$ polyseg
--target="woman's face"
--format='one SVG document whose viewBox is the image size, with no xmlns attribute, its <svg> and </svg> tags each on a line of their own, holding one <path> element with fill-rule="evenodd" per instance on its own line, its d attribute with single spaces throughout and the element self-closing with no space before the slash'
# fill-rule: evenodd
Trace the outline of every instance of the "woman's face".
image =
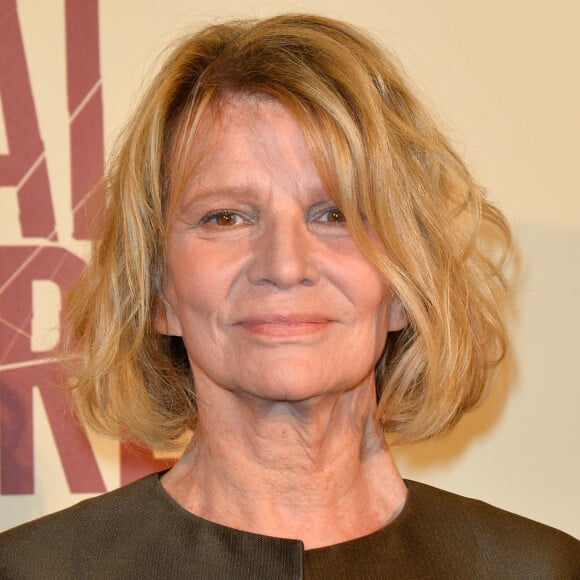
<svg viewBox="0 0 580 580">
<path fill-rule="evenodd" d="M 292 115 L 276 101 L 249 97 L 231 97 L 216 115 L 206 115 L 193 157 L 199 159 L 170 220 L 164 293 L 167 306 L 166 319 L 158 321 L 159 331 L 183 337 L 197 389 L 211 385 L 276 401 L 297 401 L 333 391 L 349 389 L 372 377 L 374 367 L 383 349 L 388 331 L 402 328 L 406 321 L 399 301 L 394 301 L 381 275 L 356 248 L 343 217 L 323 187 L 303 135 Z"/>
</svg>

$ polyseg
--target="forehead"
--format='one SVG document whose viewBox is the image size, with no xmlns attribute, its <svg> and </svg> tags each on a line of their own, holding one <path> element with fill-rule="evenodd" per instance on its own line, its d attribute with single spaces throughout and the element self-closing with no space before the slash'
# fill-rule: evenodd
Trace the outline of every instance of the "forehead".
<svg viewBox="0 0 580 580">
<path fill-rule="evenodd" d="M 230 160 L 239 156 L 244 157 L 244 151 L 248 151 L 248 155 L 269 152 L 273 155 L 278 151 L 283 149 L 288 153 L 295 151 L 306 155 L 310 154 L 301 128 L 290 111 L 278 101 L 250 96 L 229 97 L 205 111 L 200 120 L 199 130 L 192 144 L 191 155 L 202 163 L 208 159 L 225 157 Z"/>
<path fill-rule="evenodd" d="M 181 159 L 184 180 L 182 191 L 187 191 L 201 183 L 203 187 L 234 186 L 243 181 L 262 180 L 317 182 L 319 188 L 320 180 L 313 158 L 302 129 L 292 113 L 276 99 L 262 95 L 229 95 L 206 107 L 200 116 L 196 128 L 187 135 L 182 134 L 180 141 L 189 140 L 186 154 L 181 149 L 176 153 Z"/>
</svg>

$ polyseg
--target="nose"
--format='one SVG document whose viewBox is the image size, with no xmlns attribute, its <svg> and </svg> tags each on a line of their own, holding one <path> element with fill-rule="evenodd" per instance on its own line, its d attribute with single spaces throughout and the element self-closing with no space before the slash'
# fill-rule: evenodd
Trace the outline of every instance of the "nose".
<svg viewBox="0 0 580 580">
<path fill-rule="evenodd" d="M 248 276 L 251 283 L 257 285 L 270 285 L 278 289 L 289 289 L 300 285 L 309 286 L 315 285 L 319 278 L 319 272 L 315 254 L 315 247 L 316 243 L 302 218 L 292 219 L 287 216 L 280 216 L 266 225 L 254 241 L 251 262 L 248 269 Z"/>
</svg>

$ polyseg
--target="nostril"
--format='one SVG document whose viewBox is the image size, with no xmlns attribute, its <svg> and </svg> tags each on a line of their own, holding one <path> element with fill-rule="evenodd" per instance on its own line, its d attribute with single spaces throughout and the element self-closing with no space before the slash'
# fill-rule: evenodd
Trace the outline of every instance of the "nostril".
<svg viewBox="0 0 580 580">
<path fill-rule="evenodd" d="M 273 281 L 266 278 L 259 278 L 255 283 L 256 286 L 265 286 L 270 285 L 274 286 L 275 285 Z"/>
</svg>

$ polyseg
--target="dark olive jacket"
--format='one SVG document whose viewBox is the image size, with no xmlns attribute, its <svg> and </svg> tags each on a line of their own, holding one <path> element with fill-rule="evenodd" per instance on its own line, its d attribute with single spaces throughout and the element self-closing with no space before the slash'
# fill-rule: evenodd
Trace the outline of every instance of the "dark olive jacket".
<svg viewBox="0 0 580 580">
<path fill-rule="evenodd" d="M 157 473 L 115 491 L 0 534 L 0 578 L 36 580 L 121 579 L 262 579 L 273 580 L 296 579 L 446 579 L 520 579 L 524 580 L 580 579 L 580 542 L 562 532 L 482 503 L 411 481 L 407 482 L 409 492 L 406 504 L 397 519 L 384 528 L 365 537 L 328 547 L 305 551 L 301 541 L 275 538 L 238 531 L 194 516 L 179 506 L 164 490 Z"/>
</svg>

